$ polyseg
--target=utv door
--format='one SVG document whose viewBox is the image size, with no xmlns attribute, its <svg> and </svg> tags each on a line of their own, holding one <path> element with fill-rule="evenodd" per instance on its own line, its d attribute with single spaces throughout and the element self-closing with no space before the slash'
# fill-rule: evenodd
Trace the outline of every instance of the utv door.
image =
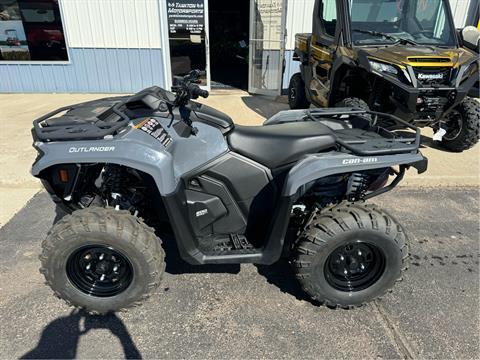
<svg viewBox="0 0 480 360">
<path fill-rule="evenodd" d="M 325 107 L 328 106 L 328 95 L 330 87 L 329 77 L 333 59 L 333 52 L 336 48 L 335 41 L 337 37 L 337 0 L 317 0 L 314 7 L 313 28 L 310 51 L 311 51 L 310 61 L 312 68 L 312 78 L 309 85 L 311 95 L 315 103 Z"/>
</svg>

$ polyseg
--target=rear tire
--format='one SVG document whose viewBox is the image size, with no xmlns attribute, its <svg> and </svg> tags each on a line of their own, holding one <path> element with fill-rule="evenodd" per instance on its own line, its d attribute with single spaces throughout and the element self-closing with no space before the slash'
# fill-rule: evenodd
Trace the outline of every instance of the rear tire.
<svg viewBox="0 0 480 360">
<path fill-rule="evenodd" d="M 408 249 L 407 238 L 401 226 L 387 213 L 372 205 L 348 204 L 340 204 L 320 211 L 312 217 L 298 241 L 292 263 L 297 278 L 305 292 L 314 300 L 331 307 L 348 308 L 358 306 L 377 298 L 393 287 L 402 276 L 403 271 L 407 269 Z"/>
<path fill-rule="evenodd" d="M 447 125 L 450 123 L 451 129 L 442 138 L 441 145 L 447 149 L 454 152 L 461 152 L 474 146 L 479 141 L 480 117 L 480 103 L 473 98 L 467 97 L 453 111 L 450 116 L 450 120 Z"/>
<path fill-rule="evenodd" d="M 306 97 L 305 88 L 305 84 L 302 78 L 300 73 L 295 73 L 290 80 L 288 91 L 288 102 L 291 109 L 306 109 L 310 107 L 310 103 Z"/>
<path fill-rule="evenodd" d="M 69 305 L 80 308 L 92 313 L 103 314 L 139 305 L 147 299 L 157 288 L 165 268 L 164 255 L 160 240 L 154 235 L 154 230 L 132 215 L 127 211 L 92 207 L 72 212 L 54 225 L 42 244 L 41 263 L 41 272 L 57 297 L 64 299 Z"/>
</svg>

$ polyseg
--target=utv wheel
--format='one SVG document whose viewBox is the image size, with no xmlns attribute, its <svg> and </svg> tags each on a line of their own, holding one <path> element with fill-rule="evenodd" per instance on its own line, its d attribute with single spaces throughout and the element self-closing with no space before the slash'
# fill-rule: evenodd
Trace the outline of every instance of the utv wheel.
<svg viewBox="0 0 480 360">
<path fill-rule="evenodd" d="M 361 305 L 380 296 L 390 289 L 402 276 L 408 257 L 408 246 L 406 236 L 401 226 L 388 214 L 372 205 L 341 204 L 318 212 L 310 221 L 297 244 L 295 257 L 292 263 L 297 277 L 304 290 L 312 299 L 331 307 L 347 308 Z"/>
<path fill-rule="evenodd" d="M 370 109 L 367 103 L 363 100 L 359 98 L 353 97 L 349 97 L 342 100 L 334 105 L 337 107 L 347 107 L 358 108 L 364 110 L 370 110 Z"/>
<path fill-rule="evenodd" d="M 288 91 L 288 99 L 289 105 L 291 109 L 305 109 L 309 108 L 310 104 L 306 96 L 305 89 L 305 84 L 302 78 L 300 73 L 295 73 L 290 80 Z"/>
<path fill-rule="evenodd" d="M 155 235 L 153 229 L 126 211 L 94 207 L 76 211 L 66 216 L 54 225 L 42 244 L 41 265 L 40 271 L 45 277 L 47 283 L 59 298 L 63 299 L 70 305 L 98 314 L 121 310 L 134 306 L 139 305 L 151 295 L 157 287 L 165 269 L 164 254 L 160 241 Z"/>
<path fill-rule="evenodd" d="M 346 98 L 335 104 L 336 107 L 359 108 L 357 109 L 366 110 L 370 110 L 370 109 L 367 103 L 363 100 L 359 98 L 353 97 L 348 97 L 350 98 Z M 364 117 L 369 120 L 372 118 L 369 114 L 365 114 Z"/>
<path fill-rule="evenodd" d="M 447 117 L 447 125 L 449 128 L 448 132 L 443 137 L 441 144 L 447 149 L 456 152 L 460 152 L 468 149 L 474 146 L 479 140 L 480 118 L 480 104 L 477 100 L 467 97 L 464 101 L 457 106 Z"/>
</svg>

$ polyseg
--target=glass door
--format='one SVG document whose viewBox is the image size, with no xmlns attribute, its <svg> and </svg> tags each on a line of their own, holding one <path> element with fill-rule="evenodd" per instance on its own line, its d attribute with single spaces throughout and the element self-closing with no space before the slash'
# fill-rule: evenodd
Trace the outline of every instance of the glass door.
<svg viewBox="0 0 480 360">
<path fill-rule="evenodd" d="M 169 37 L 169 43 L 171 67 L 174 82 L 175 76 L 183 76 L 192 70 L 199 70 L 207 72 L 202 76 L 200 85 L 204 88 L 210 88 L 209 78 L 208 33 L 208 0 L 176 0 L 166 2 L 167 18 Z"/>
<path fill-rule="evenodd" d="M 286 0 L 250 0 L 250 13 L 249 66 L 249 92 L 259 94 L 275 96 L 280 95 L 282 88 L 282 81 L 284 62 L 285 34 L 286 4 Z"/>
</svg>

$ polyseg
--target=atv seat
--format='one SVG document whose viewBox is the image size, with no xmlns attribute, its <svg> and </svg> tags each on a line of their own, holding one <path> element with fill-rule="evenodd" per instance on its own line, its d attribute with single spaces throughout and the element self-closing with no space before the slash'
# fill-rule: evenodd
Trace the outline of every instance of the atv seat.
<svg viewBox="0 0 480 360">
<path fill-rule="evenodd" d="M 298 122 L 286 123 L 263 126 L 247 126 L 235 125 L 234 129 L 230 132 L 227 138 L 231 148 L 235 151 L 264 165 L 271 169 L 294 162 L 304 155 L 323 151 L 335 147 L 336 139 L 334 133 L 330 128 L 318 122 Z"/>
</svg>

